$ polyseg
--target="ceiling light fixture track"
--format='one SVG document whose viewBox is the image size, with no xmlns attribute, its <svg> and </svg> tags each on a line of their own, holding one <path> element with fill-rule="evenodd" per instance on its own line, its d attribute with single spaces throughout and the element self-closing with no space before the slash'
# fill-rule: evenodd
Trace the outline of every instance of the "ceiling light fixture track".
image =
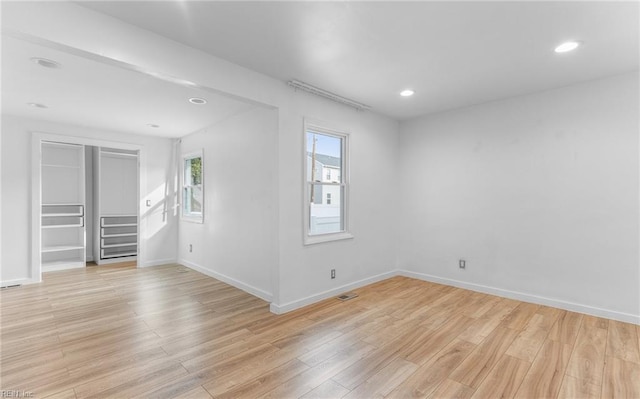
<svg viewBox="0 0 640 399">
<path fill-rule="evenodd" d="M 313 94 L 326 98 L 333 101 L 353 107 L 360 111 L 372 109 L 367 105 L 358 102 L 341 96 L 308 84 L 297 80 L 292 80 L 287 82 L 287 84 L 297 90 L 299 89 L 307 92 Z"/>
</svg>

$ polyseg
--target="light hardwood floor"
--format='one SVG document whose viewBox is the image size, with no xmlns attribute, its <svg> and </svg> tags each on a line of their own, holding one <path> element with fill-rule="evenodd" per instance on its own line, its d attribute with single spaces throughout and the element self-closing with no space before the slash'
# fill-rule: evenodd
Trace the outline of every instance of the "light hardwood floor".
<svg viewBox="0 0 640 399">
<path fill-rule="evenodd" d="M 334 298 L 281 316 L 270 314 L 266 302 L 197 272 L 176 265 L 138 269 L 127 263 L 45 274 L 44 283 L 1 290 L 1 389 L 33 392 L 35 398 L 138 397 L 161 398 L 383 398 L 499 398 L 640 398 L 640 327 L 628 324 L 405 278 L 397 277 L 356 290 L 360 297 L 343 303 Z"/>
</svg>

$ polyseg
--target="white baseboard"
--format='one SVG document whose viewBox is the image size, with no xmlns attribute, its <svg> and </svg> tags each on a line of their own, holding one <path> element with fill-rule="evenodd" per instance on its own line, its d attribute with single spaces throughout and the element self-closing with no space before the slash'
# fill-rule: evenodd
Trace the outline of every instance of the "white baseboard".
<svg viewBox="0 0 640 399">
<path fill-rule="evenodd" d="M 306 306 L 325 299 L 330 298 L 351 290 L 356 289 L 394 276 L 397 274 L 393 271 L 384 273 L 341 286 L 297 300 L 280 305 L 273 303 L 270 306 L 270 312 L 277 314 L 281 314 Z"/>
<path fill-rule="evenodd" d="M 205 268 L 192 262 L 184 260 L 178 260 L 178 263 L 208 276 L 224 282 L 268 302 L 271 302 L 273 298 L 272 294 L 258 288 L 242 282 L 233 278 L 217 272 Z"/>
<path fill-rule="evenodd" d="M 35 282 L 31 279 L 25 278 L 20 278 L 22 279 L 17 279 L 0 281 L 0 287 L 3 288 L 20 285 L 31 284 Z"/>
<path fill-rule="evenodd" d="M 86 262 L 82 261 L 78 262 L 75 262 L 59 264 L 56 264 L 49 266 L 42 265 L 42 273 L 46 273 L 48 272 L 68 270 L 85 268 L 86 266 Z"/>
<path fill-rule="evenodd" d="M 452 279 L 439 277 L 427 274 L 404 270 L 398 270 L 397 275 L 403 276 L 436 283 L 452 286 L 508 298 L 536 304 L 544 305 L 594 316 L 626 322 L 640 325 L 640 315 L 636 315 L 599 308 L 575 303 L 557 299 L 538 296 L 531 294 L 514 291 L 456 280 Z"/>
<path fill-rule="evenodd" d="M 168 258 L 166 259 L 161 259 L 157 260 L 145 261 L 144 264 L 138 264 L 138 267 L 142 268 L 145 267 L 162 266 L 160 265 L 174 264 L 178 261 L 174 258 Z"/>
</svg>

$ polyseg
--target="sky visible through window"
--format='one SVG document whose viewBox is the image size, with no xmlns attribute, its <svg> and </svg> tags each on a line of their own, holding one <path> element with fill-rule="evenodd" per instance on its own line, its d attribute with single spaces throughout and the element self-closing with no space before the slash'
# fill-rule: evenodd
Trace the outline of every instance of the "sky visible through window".
<svg viewBox="0 0 640 399">
<path fill-rule="evenodd" d="M 334 137 L 316 133 L 308 132 L 307 135 L 307 151 L 312 153 L 313 147 L 313 141 L 315 136 L 316 144 L 316 154 L 322 154 L 339 158 L 341 157 L 341 139 Z"/>
</svg>

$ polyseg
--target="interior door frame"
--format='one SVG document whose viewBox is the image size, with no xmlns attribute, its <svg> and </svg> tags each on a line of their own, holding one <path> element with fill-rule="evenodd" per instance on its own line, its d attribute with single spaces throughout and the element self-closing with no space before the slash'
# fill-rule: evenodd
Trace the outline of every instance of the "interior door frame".
<svg viewBox="0 0 640 399">
<path fill-rule="evenodd" d="M 144 265 L 145 253 L 144 241 L 140 239 L 146 232 L 146 225 L 142 222 L 141 187 L 146 187 L 146 153 L 143 145 L 83 137 L 31 131 L 32 155 L 32 188 L 31 197 L 32 201 L 31 212 L 31 245 L 30 282 L 37 283 L 42 281 L 41 252 L 41 207 L 42 203 L 41 182 L 42 177 L 41 168 L 41 142 L 48 141 L 98 147 L 107 147 L 117 149 L 138 151 L 138 189 L 137 195 L 138 203 L 137 207 L 138 223 L 138 246 L 137 267 Z"/>
</svg>

